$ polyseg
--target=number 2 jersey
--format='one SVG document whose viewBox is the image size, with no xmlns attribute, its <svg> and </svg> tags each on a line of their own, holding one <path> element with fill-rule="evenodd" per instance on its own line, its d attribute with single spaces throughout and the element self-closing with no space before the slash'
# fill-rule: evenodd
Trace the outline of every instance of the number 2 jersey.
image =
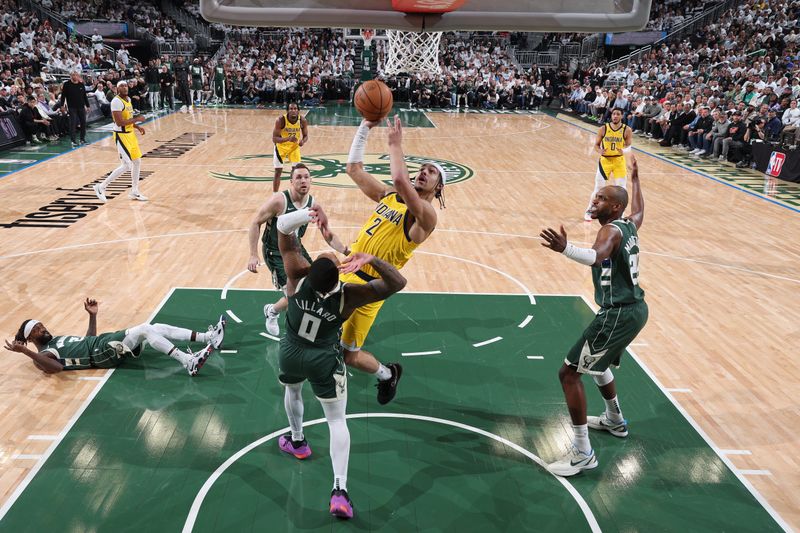
<svg viewBox="0 0 800 533">
<path fill-rule="evenodd" d="M 362 252 L 370 254 L 391 264 L 399 270 L 405 265 L 419 245 L 411 240 L 408 231 L 411 225 L 409 218 L 411 216 L 406 205 L 396 192 L 390 192 L 381 199 L 370 217 L 360 230 L 356 239 L 350 250 L 354 252 Z M 364 273 L 373 278 L 378 278 L 379 274 L 368 264 L 361 268 Z"/>
<path fill-rule="evenodd" d="M 592 276 L 595 289 L 595 300 L 598 305 L 603 308 L 617 307 L 644 301 L 644 292 L 639 285 L 639 241 L 635 224 L 628 219 L 623 218 L 610 222 L 611 225 L 620 231 L 622 237 L 618 249 L 614 255 L 603 261 L 601 265 L 592 267 Z"/>
</svg>

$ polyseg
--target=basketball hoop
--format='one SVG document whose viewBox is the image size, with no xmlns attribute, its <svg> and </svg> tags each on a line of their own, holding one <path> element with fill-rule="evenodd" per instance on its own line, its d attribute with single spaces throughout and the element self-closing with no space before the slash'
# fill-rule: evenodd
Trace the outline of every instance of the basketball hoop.
<svg viewBox="0 0 800 533">
<path fill-rule="evenodd" d="M 389 45 L 389 50 L 384 71 L 387 75 L 394 75 L 400 73 L 437 73 L 441 71 L 438 60 L 439 47 L 442 32 L 409 32 L 386 29 Z"/>
<path fill-rule="evenodd" d="M 361 29 L 360 32 L 361 37 L 364 43 L 364 48 L 370 48 L 372 41 L 375 36 L 375 29 Z"/>
</svg>

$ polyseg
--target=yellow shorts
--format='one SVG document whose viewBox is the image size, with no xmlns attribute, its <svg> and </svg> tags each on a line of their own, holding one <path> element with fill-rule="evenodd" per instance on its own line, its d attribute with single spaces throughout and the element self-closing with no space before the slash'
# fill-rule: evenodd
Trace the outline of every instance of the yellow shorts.
<svg viewBox="0 0 800 533">
<path fill-rule="evenodd" d="M 346 349 L 352 351 L 357 351 L 361 349 L 375 320 L 380 310 L 384 303 L 384 299 L 367 305 L 356 308 L 349 318 L 344 322 L 341 339 L 341 345 Z M 340 281 L 344 283 L 363 284 L 368 283 L 359 277 L 354 273 L 340 275 Z"/>
<path fill-rule="evenodd" d="M 284 143 L 276 144 L 274 150 L 274 155 L 273 160 L 274 168 L 281 168 L 288 163 L 292 165 L 301 161 L 301 157 L 299 144 L 290 142 L 286 142 Z"/>
<path fill-rule="evenodd" d="M 606 157 L 601 156 L 599 160 L 598 171 L 603 178 L 607 181 L 613 177 L 615 179 L 621 179 L 626 178 L 627 172 L 625 160 L 624 156 Z"/>
<path fill-rule="evenodd" d="M 128 161 L 133 161 L 141 158 L 142 154 L 140 150 L 135 132 L 123 133 L 114 132 L 114 139 L 121 159 Z"/>
</svg>

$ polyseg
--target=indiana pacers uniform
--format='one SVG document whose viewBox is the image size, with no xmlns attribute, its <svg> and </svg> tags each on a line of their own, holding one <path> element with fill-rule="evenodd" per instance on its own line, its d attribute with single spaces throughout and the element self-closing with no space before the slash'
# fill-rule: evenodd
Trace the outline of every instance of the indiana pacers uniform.
<svg viewBox="0 0 800 533">
<path fill-rule="evenodd" d="M 278 245 L 278 240 L 277 217 L 278 216 L 298 210 L 291 198 L 290 191 L 286 190 L 281 193 L 285 196 L 285 210 L 266 222 L 264 231 L 262 235 L 262 248 L 264 260 L 272 275 L 275 287 L 280 290 L 284 290 L 287 282 L 287 278 L 281 254 Z M 298 240 L 301 240 L 306 231 L 308 224 L 304 224 L 297 231 Z M 310 264 L 312 261 L 308 253 L 301 243 L 301 253 Z M 309 195 L 305 203 L 300 209 L 306 208 L 313 205 L 313 197 Z"/>
<path fill-rule="evenodd" d="M 115 142 L 121 159 L 129 163 L 141 158 L 142 156 L 136 136 L 133 124 L 122 126 L 118 126 L 115 122 L 113 132 Z M 128 120 L 132 118 L 134 114 L 132 105 L 129 99 L 124 99 L 119 96 L 115 96 L 111 103 L 111 111 L 122 111 L 122 120 Z"/>
<path fill-rule="evenodd" d="M 126 357 L 137 357 L 139 352 L 138 346 L 133 352 L 122 342 L 126 335 L 126 330 L 107 333 L 96 336 L 62 336 L 54 337 L 45 347 L 42 351 L 52 352 L 60 363 L 64 365 L 64 370 L 74 370 L 90 368 L 112 368 L 121 364 Z"/>
<path fill-rule="evenodd" d="M 307 284 L 305 278 L 298 283 L 295 294 L 288 298 L 288 307 L 286 313 L 286 335 L 280 340 L 279 363 L 279 381 L 286 385 L 300 383 L 307 379 L 310 383 L 315 394 L 320 401 L 333 401 L 343 399 L 346 394 L 346 373 L 339 340 L 342 322 L 341 312 L 344 306 L 343 284 L 341 283 L 330 293 L 322 297 Z"/>
<path fill-rule="evenodd" d="M 601 176 L 607 181 L 613 177 L 613 179 L 625 179 L 627 175 L 625 160 L 622 150 L 625 148 L 625 133 L 628 126 L 622 123 L 618 129 L 614 130 L 609 122 L 604 125 L 605 131 L 602 140 L 602 146 L 606 152 L 600 156 L 598 171 Z"/>
<path fill-rule="evenodd" d="M 275 144 L 274 153 L 274 168 L 282 168 L 285 163 L 295 164 L 301 161 L 300 147 L 298 142 L 287 142 Z M 289 122 L 288 114 L 284 112 L 284 126 L 280 131 L 281 137 L 287 137 L 294 135 L 298 141 L 302 138 L 301 118 L 299 114 L 296 123 Z"/>
<path fill-rule="evenodd" d="M 402 268 L 411 257 L 418 244 L 412 241 L 408 233 L 411 225 L 410 215 L 406 205 L 396 192 L 391 192 L 381 199 L 370 217 L 360 230 L 355 242 L 351 247 L 352 252 L 362 252 L 370 254 L 391 264 L 398 269 Z M 344 324 L 341 343 L 348 350 L 356 351 L 361 348 L 378 313 L 384 302 L 380 301 L 358 307 Z M 380 276 L 370 265 L 365 265 L 360 271 L 340 276 L 342 282 L 364 284 Z"/>
<path fill-rule="evenodd" d="M 576 366 L 578 373 L 601 374 L 610 366 L 619 366 L 621 356 L 626 348 L 646 324 L 648 316 L 648 307 L 644 300 L 644 292 L 639 285 L 639 242 L 635 224 L 627 219 L 619 219 L 609 223 L 622 234 L 618 251 L 599 266 L 592 266 L 592 274 L 595 291 L 595 301 L 600 307 L 599 312 L 569 352 L 565 362 L 569 365 Z"/>
</svg>

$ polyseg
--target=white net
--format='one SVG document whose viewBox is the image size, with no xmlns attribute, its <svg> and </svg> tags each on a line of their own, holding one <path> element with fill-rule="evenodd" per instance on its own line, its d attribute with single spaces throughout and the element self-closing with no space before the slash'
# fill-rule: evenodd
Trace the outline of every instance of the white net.
<svg viewBox="0 0 800 533">
<path fill-rule="evenodd" d="M 384 71 L 387 75 L 394 75 L 400 73 L 437 73 L 441 71 L 438 60 L 439 48 L 442 32 L 407 32 L 395 30 L 386 30 L 389 43 L 389 49 L 386 64 Z"/>
</svg>

